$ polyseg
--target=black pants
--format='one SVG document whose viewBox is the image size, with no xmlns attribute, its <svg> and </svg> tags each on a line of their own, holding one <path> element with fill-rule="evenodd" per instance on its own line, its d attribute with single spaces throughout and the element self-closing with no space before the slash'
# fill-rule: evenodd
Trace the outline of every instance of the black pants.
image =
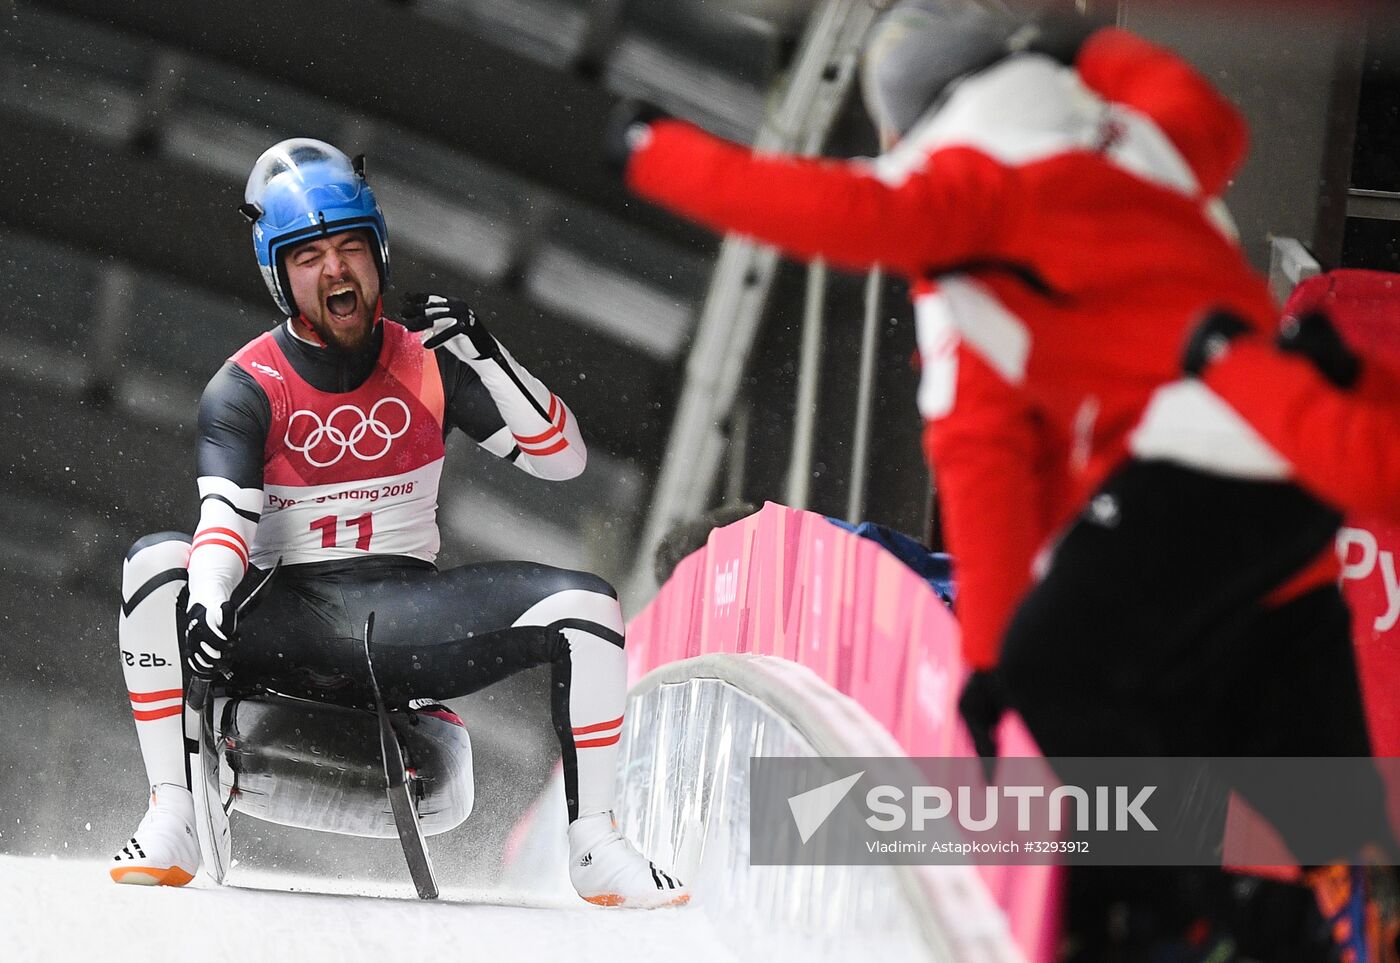
<svg viewBox="0 0 1400 963">
<path fill-rule="evenodd" d="M 612 586 L 598 576 L 527 562 L 489 562 L 442 571 L 411 559 L 391 557 L 344 563 L 319 563 L 282 568 L 240 620 L 231 659 L 230 690 L 269 689 L 284 694 L 362 708 L 373 708 L 364 645 L 365 622 L 372 611 L 375 615 L 372 648 L 376 678 L 388 703 L 403 706 L 411 699 L 448 699 L 470 694 L 522 670 L 539 665 L 551 666 L 550 709 L 561 750 L 570 819 L 579 813 L 579 752 L 573 732 L 578 701 L 575 682 L 594 687 L 593 692 L 616 689 L 616 716 L 621 716 L 626 670 L 570 644 L 566 631 L 595 637 L 603 650 L 621 650 L 624 644 Z M 251 569 L 232 597 L 236 603 L 246 598 L 266 573 Z M 586 776 L 590 785 L 610 787 L 612 756 L 605 757 L 601 776 Z M 614 623 L 606 625 L 587 616 L 611 605 Z M 585 788 L 585 796 L 597 797 L 600 790 Z M 530 611 L 529 624 L 515 625 Z"/>
<path fill-rule="evenodd" d="M 1271 590 L 1331 546 L 1339 516 L 1291 484 L 1236 481 L 1161 463 L 1133 461 L 1111 477 L 1054 549 L 1049 571 L 1024 600 L 1006 636 L 1001 666 L 1008 695 L 1047 756 L 1368 756 L 1370 747 L 1355 670 L 1348 612 L 1335 586 L 1326 586 L 1271 609 L 1262 602 Z M 1229 772 L 1215 773 L 1223 785 L 1237 790 L 1288 839 L 1317 815 L 1298 812 L 1277 788 L 1241 784 Z M 1379 780 L 1347 801 L 1357 815 L 1356 826 L 1385 826 Z M 1223 830 L 1223 799 L 1203 804 Z M 1376 841 L 1390 850 L 1389 841 L 1357 837 L 1355 845 Z"/>
<path fill-rule="evenodd" d="M 613 588 L 598 576 L 527 562 L 488 562 L 442 571 L 411 559 L 388 558 L 348 565 L 320 563 L 282 568 L 240 622 L 232 662 L 234 685 L 251 684 L 302 697 L 371 708 L 363 644 L 366 619 L 374 611 L 373 651 L 377 679 L 389 702 L 403 703 L 412 698 L 448 699 L 470 694 L 523 669 L 568 658 L 560 627 L 578 627 L 623 646 L 623 637 L 607 626 L 568 619 L 551 625 L 510 627 L 531 606 L 562 591 L 584 590 L 616 598 Z M 252 568 L 233 596 L 240 602 L 266 574 Z"/>
</svg>

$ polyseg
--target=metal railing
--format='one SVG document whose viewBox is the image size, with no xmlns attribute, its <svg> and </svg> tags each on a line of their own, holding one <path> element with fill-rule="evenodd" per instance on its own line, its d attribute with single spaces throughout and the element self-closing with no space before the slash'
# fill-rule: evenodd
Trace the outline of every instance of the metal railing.
<svg viewBox="0 0 1400 963">
<path fill-rule="evenodd" d="M 696 517 L 706 508 L 720 472 L 727 440 L 723 431 L 736 400 L 739 381 L 750 357 L 777 267 L 778 255 L 774 250 L 731 235 L 722 244 L 686 367 L 685 380 L 625 596 L 633 601 L 648 597 L 655 588 L 651 559 L 662 538 L 676 524 Z M 879 11 L 867 0 L 827 0 L 811 15 L 786 87 L 760 131 L 754 145 L 756 150 L 815 155 L 824 143 L 850 89 L 863 39 Z"/>
</svg>

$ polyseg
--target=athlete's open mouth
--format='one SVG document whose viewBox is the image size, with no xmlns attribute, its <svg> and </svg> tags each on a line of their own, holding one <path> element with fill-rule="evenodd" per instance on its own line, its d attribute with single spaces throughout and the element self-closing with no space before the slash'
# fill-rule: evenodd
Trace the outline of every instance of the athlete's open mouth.
<svg viewBox="0 0 1400 963">
<path fill-rule="evenodd" d="M 345 287 L 335 291 L 327 296 L 325 304 L 330 313 L 337 318 L 347 318 L 352 316 L 357 308 L 358 300 L 356 293 L 352 288 Z"/>
</svg>

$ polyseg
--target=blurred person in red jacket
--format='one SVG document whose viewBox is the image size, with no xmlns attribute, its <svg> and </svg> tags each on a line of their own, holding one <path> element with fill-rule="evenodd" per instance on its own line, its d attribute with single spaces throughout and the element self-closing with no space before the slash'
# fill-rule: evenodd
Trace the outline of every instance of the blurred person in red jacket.
<svg viewBox="0 0 1400 963">
<path fill-rule="evenodd" d="M 1277 309 L 1241 251 L 1218 198 L 1245 155 L 1247 130 L 1237 110 L 1183 59 L 1124 31 L 1108 27 L 1077 43 L 1027 30 L 969 60 L 874 162 L 761 155 L 676 120 L 638 115 L 615 126 L 632 191 L 703 223 L 856 271 L 880 265 L 911 279 L 924 371 L 920 394 L 928 454 L 937 470 L 950 547 L 960 564 L 959 611 L 967 659 L 977 669 L 963 701 L 965 714 L 994 719 L 1005 691 L 1048 755 L 1368 755 L 1370 751 L 1331 544 L 1340 516 L 1293 484 L 1290 462 L 1199 380 L 1178 377 L 1182 346 L 1202 316 L 1221 309 L 1261 336 L 1276 329 Z M 1272 798 L 1250 798 L 1286 834 L 1299 828 Z M 888 17 L 938 16 L 947 4 L 903 4 Z M 1379 811 L 1378 792 L 1352 799 L 1359 812 Z M 1032 578 L 1032 559 L 1055 532 L 1058 536 Z M 1241 701 L 1243 687 L 1269 695 Z"/>
<path fill-rule="evenodd" d="M 1238 113 L 1181 59 L 1120 30 L 1102 30 L 1080 51 L 1073 71 L 1035 52 L 1004 59 L 1005 23 L 981 25 L 979 43 L 963 43 L 946 75 L 981 67 L 953 85 L 946 102 L 912 112 L 916 98 L 870 95 L 885 140 L 898 142 L 873 163 L 762 156 L 671 119 L 632 126 L 627 181 L 636 192 L 718 229 L 734 231 L 851 269 L 885 266 L 911 279 L 923 368 L 919 397 L 929 461 L 936 466 L 949 546 L 958 562 L 959 610 L 967 659 L 977 669 L 993 667 L 1010 614 L 1030 585 L 1033 556 L 1125 455 L 1127 434 L 1155 387 L 1172 379 L 1188 327 L 1216 300 L 1265 325 L 1274 313 L 1262 284 L 1249 272 L 1216 196 L 1243 156 L 1246 134 Z M 880 58 L 881 45 L 899 46 L 882 23 L 867 61 L 868 89 L 880 89 L 897 55 Z M 908 35 L 925 36 L 912 25 L 923 4 L 906 4 L 887 15 Z M 942 4 L 928 4 L 928 17 L 941 17 Z"/>
<path fill-rule="evenodd" d="M 884 140 L 898 142 L 874 162 L 763 156 L 670 118 L 630 125 L 626 178 L 634 191 L 704 223 L 777 244 L 791 254 L 858 270 L 879 264 L 911 279 L 923 370 L 919 396 L 929 460 L 937 469 L 949 544 L 959 566 L 959 612 L 967 660 L 978 669 L 995 666 L 1009 616 L 1032 581 L 1032 558 L 1128 455 L 1128 437 L 1157 387 L 1176 379 L 1181 347 L 1192 324 L 1214 305 L 1225 306 L 1267 331 L 1276 316 L 1263 284 L 1248 268 L 1216 198 L 1245 153 L 1246 127 L 1234 108 L 1180 58 L 1120 30 L 1099 30 L 1078 50 L 1071 68 L 1040 52 L 1005 57 L 1005 25 L 982 28 L 984 43 L 967 43 L 924 100 L 871 95 Z M 899 45 L 899 34 L 932 36 L 912 26 L 920 14 L 936 21 L 946 5 L 912 3 L 896 8 L 876 30 L 866 68 L 875 89 L 892 70 L 881 47 Z M 1183 448 L 1210 431 L 1186 429 Z"/>
<path fill-rule="evenodd" d="M 916 313 L 921 376 L 917 407 L 925 421 L 924 446 L 927 463 L 936 478 L 946 541 L 955 559 L 958 594 L 956 604 L 965 659 L 977 671 L 996 665 L 1002 633 L 1031 581 L 1032 559 L 1051 534 L 1073 515 L 1075 506 L 1067 436 L 1037 410 L 1031 398 L 959 337 L 955 312 L 975 307 L 965 303 L 953 273 L 909 273 Z M 1019 19 L 975 3 L 913 3 L 894 8 L 874 30 L 862 61 L 862 88 L 866 108 L 877 128 L 882 149 L 890 152 L 930 113 L 931 99 L 964 73 L 1000 57 L 1012 32 L 1045 4 L 1027 1 Z M 918 165 L 917 148 L 901 164 Z M 947 291 L 940 280 L 954 280 Z"/>
</svg>

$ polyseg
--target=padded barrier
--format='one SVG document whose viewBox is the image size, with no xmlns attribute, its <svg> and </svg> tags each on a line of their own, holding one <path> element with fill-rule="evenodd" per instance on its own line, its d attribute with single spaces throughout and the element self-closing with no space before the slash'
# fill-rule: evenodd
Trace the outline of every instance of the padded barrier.
<svg viewBox="0 0 1400 963">
<path fill-rule="evenodd" d="M 632 691 L 623 732 L 619 816 L 621 829 L 662 865 L 672 866 L 694 888 L 694 908 L 709 915 L 722 939 L 733 942 L 740 958 L 818 961 L 861 959 L 949 961 L 953 963 L 1008 963 L 1025 959 L 976 869 L 969 866 L 750 866 L 749 861 L 749 761 L 751 756 L 903 756 L 903 750 L 869 713 L 800 664 L 770 656 L 710 655 L 667 664 L 649 673 Z"/>
<path fill-rule="evenodd" d="M 958 625 L 944 603 L 927 583 L 872 540 L 861 538 L 815 514 L 767 502 L 757 514 L 711 532 L 706 546 L 682 560 L 654 600 L 629 623 L 627 650 L 631 681 L 671 661 L 716 653 L 773 655 L 806 666 L 827 685 L 858 703 L 909 756 L 968 756 L 973 751 L 955 706 L 967 671 L 961 660 Z M 1053 866 L 982 867 L 976 870 L 1007 917 L 1018 945 L 1028 959 L 1046 963 L 1055 958 L 1063 872 Z M 1034 743 L 1013 713 L 1006 718 L 999 735 L 1004 755 L 1039 755 Z"/>
</svg>

